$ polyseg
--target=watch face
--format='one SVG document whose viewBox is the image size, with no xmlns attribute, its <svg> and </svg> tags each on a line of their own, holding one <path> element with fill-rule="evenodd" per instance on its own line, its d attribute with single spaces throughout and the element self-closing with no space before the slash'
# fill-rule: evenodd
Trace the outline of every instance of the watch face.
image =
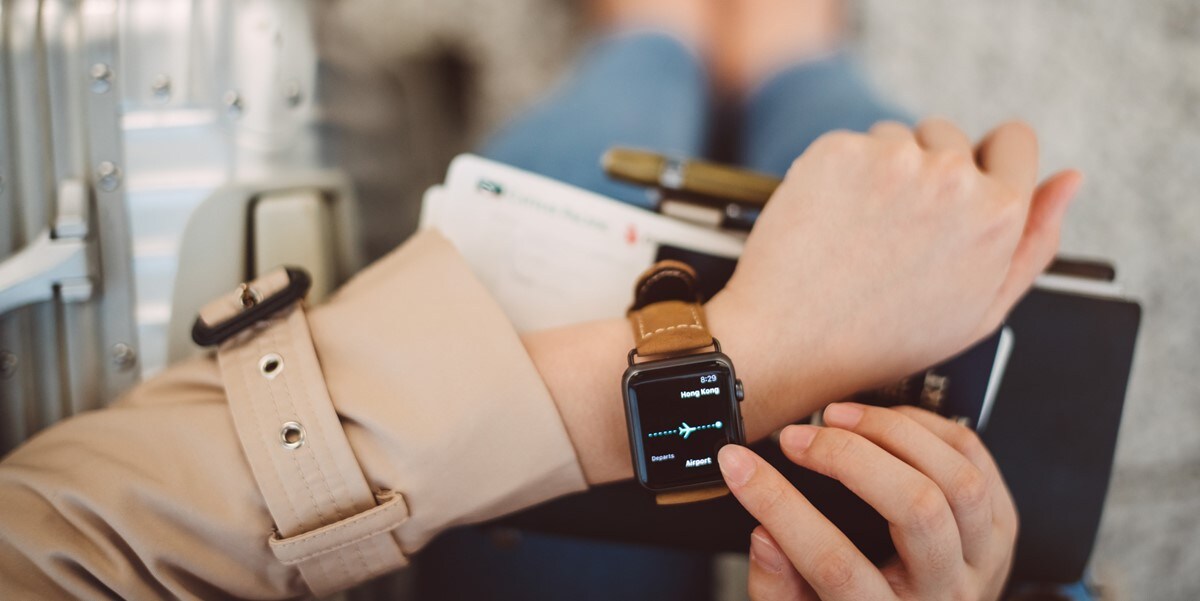
<svg viewBox="0 0 1200 601">
<path fill-rule="evenodd" d="M 719 448 L 730 442 L 742 442 L 742 429 L 735 389 L 735 378 L 731 364 L 725 356 L 718 353 L 634 365 L 626 374 L 626 407 L 635 466 L 641 484 L 655 491 L 722 482 L 716 458 Z"/>
</svg>

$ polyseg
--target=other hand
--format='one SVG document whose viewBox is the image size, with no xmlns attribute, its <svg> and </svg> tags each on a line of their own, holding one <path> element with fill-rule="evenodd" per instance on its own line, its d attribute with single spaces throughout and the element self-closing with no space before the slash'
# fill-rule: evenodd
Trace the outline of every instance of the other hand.
<svg viewBox="0 0 1200 601">
<path fill-rule="evenodd" d="M 989 453 L 973 431 L 926 411 L 911 407 L 888 409 L 841 402 L 825 409 L 826 427 L 790 426 L 782 431 L 780 443 L 784 454 L 795 463 L 836 479 L 876 509 L 888 522 L 898 556 L 882 568 L 877 568 L 853 544 L 774 468 L 747 448 L 729 444 L 719 452 L 719 462 L 727 484 L 742 505 L 762 524 L 751 534 L 749 596 L 756 601 L 823 599 L 829 601 L 854 599 L 991 600 L 999 597 L 1011 565 L 1018 521 L 1013 501 Z"/>
</svg>

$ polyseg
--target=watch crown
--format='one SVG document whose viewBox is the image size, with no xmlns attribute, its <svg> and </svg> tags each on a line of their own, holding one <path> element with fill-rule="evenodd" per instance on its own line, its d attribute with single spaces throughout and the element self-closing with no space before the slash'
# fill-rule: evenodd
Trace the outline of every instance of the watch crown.
<svg viewBox="0 0 1200 601">
<path fill-rule="evenodd" d="M 744 390 L 742 381 L 738 378 L 735 382 L 735 396 L 736 400 L 740 402 L 744 400 Z"/>
</svg>

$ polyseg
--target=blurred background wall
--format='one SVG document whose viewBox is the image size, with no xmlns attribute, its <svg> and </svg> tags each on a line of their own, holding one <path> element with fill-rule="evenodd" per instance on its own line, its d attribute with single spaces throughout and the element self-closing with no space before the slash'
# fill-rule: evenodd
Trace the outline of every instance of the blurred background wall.
<svg viewBox="0 0 1200 601">
<path fill-rule="evenodd" d="M 1200 599 L 1200 310 L 1200 38 L 1200 4 L 1192 0 L 1010 0 L 1003 2 L 964 2 L 960 0 L 863 0 L 850 3 L 853 19 L 851 43 L 880 90 L 916 115 L 940 114 L 956 120 L 975 136 L 1008 117 L 1026 119 L 1040 131 L 1045 172 L 1069 166 L 1082 168 L 1088 179 L 1063 236 L 1063 253 L 1112 259 L 1127 293 L 1143 302 L 1144 320 L 1117 456 L 1117 465 L 1093 565 L 1097 579 L 1115 599 Z M 397 245 L 414 227 L 422 191 L 442 178 L 448 159 L 550 87 L 587 36 L 576 0 L 339 0 L 320 4 L 326 128 L 335 160 L 351 170 L 363 202 L 368 251 L 374 257 Z"/>
<path fill-rule="evenodd" d="M 949 0 L 871 0 L 863 4 L 860 48 L 878 84 L 913 111 L 948 115 L 977 135 L 995 121 L 1014 116 L 1030 121 L 1040 133 L 1046 170 L 1075 165 L 1085 172 L 1088 180 L 1068 219 L 1062 243 L 1063 252 L 1112 259 L 1127 292 L 1143 302 L 1143 323 L 1117 451 L 1116 467 L 1093 565 L 1099 580 L 1127 599 L 1200 599 L 1200 255 L 1200 4 L 1192 0 L 1153 0 L 1143 1 L 1021 0 L 1001 2 L 965 2 Z"/>
</svg>

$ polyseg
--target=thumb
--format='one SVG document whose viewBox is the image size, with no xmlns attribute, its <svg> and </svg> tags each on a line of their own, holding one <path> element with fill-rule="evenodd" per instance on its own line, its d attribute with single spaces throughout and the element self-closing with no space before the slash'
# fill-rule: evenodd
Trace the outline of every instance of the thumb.
<svg viewBox="0 0 1200 601">
<path fill-rule="evenodd" d="M 1007 275 L 982 325 L 981 337 L 995 329 L 1020 298 L 1025 294 L 1035 279 L 1052 261 L 1059 247 L 1062 226 L 1066 211 L 1083 183 L 1083 176 L 1081 172 L 1072 169 L 1059 172 L 1045 180 L 1034 192 L 1030 209 L 1022 235 L 1015 250 Z"/>
</svg>

